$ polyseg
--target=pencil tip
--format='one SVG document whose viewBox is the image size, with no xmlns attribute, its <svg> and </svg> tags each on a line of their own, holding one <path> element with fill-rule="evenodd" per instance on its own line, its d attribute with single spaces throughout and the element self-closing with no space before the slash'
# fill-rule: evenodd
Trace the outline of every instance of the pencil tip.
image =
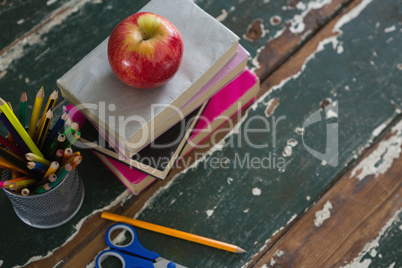
<svg viewBox="0 0 402 268">
<path fill-rule="evenodd" d="M 1 97 L 0 100 L 0 105 L 4 105 L 6 103 Z"/>
<path fill-rule="evenodd" d="M 236 247 L 235 252 L 236 253 L 244 253 L 247 252 L 243 249 L 239 247 Z"/>
<path fill-rule="evenodd" d="M 21 94 L 20 101 L 22 102 L 26 102 L 27 100 L 27 96 L 26 92 L 24 92 Z"/>
<path fill-rule="evenodd" d="M 44 98 L 44 90 L 43 85 L 38 92 L 36 96 L 36 97 L 40 98 Z"/>
</svg>

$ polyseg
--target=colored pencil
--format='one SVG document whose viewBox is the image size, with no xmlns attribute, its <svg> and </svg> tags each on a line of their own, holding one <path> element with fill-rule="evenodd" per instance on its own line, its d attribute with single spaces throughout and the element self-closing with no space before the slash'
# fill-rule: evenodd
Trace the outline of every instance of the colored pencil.
<svg viewBox="0 0 402 268">
<path fill-rule="evenodd" d="M 25 156 L 28 161 L 33 161 L 43 164 L 48 165 L 52 164 L 50 163 L 52 162 L 42 157 L 40 157 L 32 153 L 27 153 Z"/>
<path fill-rule="evenodd" d="M 27 96 L 26 92 L 23 92 L 20 98 L 19 109 L 19 119 L 23 127 L 25 128 L 26 124 L 27 105 Z"/>
<path fill-rule="evenodd" d="M 43 157 L 42 153 L 40 151 L 19 121 L 18 120 L 7 104 L 4 100 L 0 98 L 0 108 L 21 137 L 31 151 L 31 152 L 40 156 Z"/>
<path fill-rule="evenodd" d="M 42 185 L 41 185 L 36 188 L 35 187 L 35 192 L 39 194 L 42 193 L 43 193 L 51 189 L 52 188 L 51 183 L 46 183 Z"/>
<path fill-rule="evenodd" d="M 53 143 L 50 148 L 48 155 L 47 153 L 47 158 L 50 159 L 54 159 L 56 153 L 61 147 L 64 142 L 65 142 L 66 138 L 63 134 L 60 134 L 57 138 Z"/>
<path fill-rule="evenodd" d="M 66 165 L 65 164 L 71 156 L 72 156 L 73 152 L 71 148 L 66 148 L 64 151 L 62 163 L 62 165 Z"/>
<path fill-rule="evenodd" d="M 78 123 L 74 122 L 61 134 L 64 134 L 67 138 L 67 136 L 72 135 L 77 131 L 79 126 Z"/>
<path fill-rule="evenodd" d="M 58 98 L 58 91 L 56 90 L 52 92 L 53 93 L 49 96 L 46 106 L 45 104 L 44 112 L 43 112 L 37 128 L 40 130 L 41 130 L 46 120 L 47 112 L 50 110 L 54 110 L 54 107 Z M 40 131 L 36 131 L 35 135 L 35 139 L 36 141 L 38 140 L 38 136 Z"/>
<path fill-rule="evenodd" d="M 63 150 L 57 150 L 55 157 L 55 161 L 56 161 L 60 164 L 62 163 L 64 152 Z"/>
<path fill-rule="evenodd" d="M 108 212 L 102 212 L 101 217 L 107 219 L 118 222 L 122 222 L 128 224 L 141 228 L 171 236 L 178 238 L 183 239 L 197 243 L 216 248 L 235 253 L 242 253 L 246 251 L 234 245 L 204 237 L 185 232 L 170 228 L 146 222 L 130 218 Z"/>
<path fill-rule="evenodd" d="M 48 166 L 40 163 L 31 161 L 32 162 L 28 162 L 27 165 L 28 169 L 43 172 L 41 173 L 46 173 L 47 169 L 48 171 Z"/>
<path fill-rule="evenodd" d="M 82 156 L 76 156 L 72 162 L 72 168 L 75 169 L 77 165 L 78 166 L 81 162 L 82 160 Z"/>
<path fill-rule="evenodd" d="M 32 178 L 25 178 L 27 179 L 11 182 L 8 183 L 8 181 L 5 182 L 4 185 L 5 186 L 10 189 L 13 190 L 17 190 L 23 188 L 32 186 L 36 184 L 37 182 L 37 180 Z"/>
<path fill-rule="evenodd" d="M 10 184 L 14 182 L 21 181 L 29 178 L 26 176 L 24 177 L 20 177 L 15 179 L 4 181 L 0 181 L 0 188 L 9 188 Z"/>
<path fill-rule="evenodd" d="M 77 132 L 72 135 L 69 135 L 69 137 L 66 136 L 66 140 L 62 147 L 64 149 L 70 147 L 80 138 L 81 134 L 81 132 Z"/>
<path fill-rule="evenodd" d="M 15 143 L 16 141 L 13 136 L 14 133 L 9 130 L 8 133 L 8 137 L 7 137 L 10 142 Z M 11 104 L 8 100 L 7 103 L 11 111 L 14 112 Z"/>
<path fill-rule="evenodd" d="M 67 175 L 72 169 L 72 164 L 68 164 L 62 168 L 56 175 L 57 175 L 57 179 L 53 182 L 50 183 L 51 187 L 54 187 L 58 185 Z"/>
<path fill-rule="evenodd" d="M 21 173 L 27 175 L 30 173 L 20 168 L 9 162 L 4 160 L 4 159 L 0 157 L 0 168 L 3 169 L 7 169 L 12 171 L 16 171 Z"/>
<path fill-rule="evenodd" d="M 30 190 L 28 188 L 25 188 L 21 189 L 21 195 L 24 196 L 28 196 L 30 194 Z"/>
<path fill-rule="evenodd" d="M 47 178 L 47 179 L 49 182 L 53 182 L 56 181 L 57 177 L 57 175 L 55 174 L 50 174 Z"/>
<path fill-rule="evenodd" d="M 5 148 L 0 147 L 0 157 L 4 159 L 8 162 L 23 170 L 27 171 L 29 174 L 29 170 L 27 169 L 25 161 L 20 161 L 22 160 L 11 153 L 11 152 L 4 149 Z"/>
<path fill-rule="evenodd" d="M 21 149 L 21 148 L 18 147 L 14 144 L 10 142 L 4 137 L 0 135 L 0 144 L 1 144 L 5 147 L 19 155 L 23 155 L 24 154 Z"/>
<path fill-rule="evenodd" d="M 19 146 L 20 149 L 25 153 L 29 152 L 31 151 L 27 145 L 19 134 L 14 127 L 10 122 L 4 113 L 0 110 L 0 120 L 4 126 L 5 126 L 8 131 L 8 137 L 13 136 L 15 141 Z M 7 140 L 9 141 L 11 145 L 13 142 L 10 141 L 10 139 Z"/>
<path fill-rule="evenodd" d="M 28 133 L 31 138 L 34 138 L 34 136 L 37 126 L 40 115 L 41 108 L 43 103 L 44 96 L 44 92 L 43 85 L 37 93 L 36 96 L 32 113 L 28 130 Z"/>
<path fill-rule="evenodd" d="M 45 139 L 46 136 L 51 122 L 53 117 L 53 113 L 52 109 L 49 109 L 46 114 L 46 117 L 44 122 L 40 130 L 38 135 L 37 144 L 40 150 L 42 150 Z"/>
<path fill-rule="evenodd" d="M 49 146 L 54 140 L 58 135 L 58 133 L 63 126 L 65 122 L 68 117 L 68 113 L 66 112 L 64 112 L 56 122 L 52 129 L 49 132 L 46 138 L 45 145 L 45 146 Z"/>
<path fill-rule="evenodd" d="M 43 177 L 43 178 L 47 178 L 50 175 L 55 173 L 59 167 L 59 163 L 55 161 L 53 161 L 50 165 L 48 169 Z"/>
</svg>

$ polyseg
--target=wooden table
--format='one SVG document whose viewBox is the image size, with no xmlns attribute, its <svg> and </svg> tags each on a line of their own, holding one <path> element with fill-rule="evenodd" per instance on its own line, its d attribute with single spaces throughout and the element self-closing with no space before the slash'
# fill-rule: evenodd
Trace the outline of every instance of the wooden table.
<svg viewBox="0 0 402 268">
<path fill-rule="evenodd" d="M 195 153 L 186 158 L 189 164 L 196 159 L 196 164 L 186 168 L 175 168 L 167 180 L 155 183 L 139 196 L 132 196 L 90 151 L 83 151 L 84 163 L 78 168 L 85 185 L 85 201 L 79 213 L 68 223 L 58 228 L 43 230 L 27 226 L 18 219 L 4 193 L 0 193 L 1 221 L 0 266 L 57 267 L 93 267 L 96 255 L 105 248 L 104 232 L 113 223 L 100 218 L 101 211 L 109 211 L 235 244 L 247 250 L 245 254 L 234 254 L 138 229 L 142 245 L 188 267 L 342 267 L 402 267 L 402 122 L 401 118 L 402 96 L 402 1 L 361 0 L 217 1 L 197 0 L 197 4 L 240 36 L 242 45 L 251 53 L 249 66 L 261 79 L 261 92 L 254 106 L 233 121 L 238 123 L 233 131 L 221 133 L 221 148 L 213 144 L 204 159 Z M 3 1 L 0 5 L 1 22 L 0 41 L 0 79 L 1 97 L 17 104 L 21 90 L 32 96 L 43 84 L 47 94 L 56 88 L 56 79 L 60 77 L 107 36 L 118 22 L 143 6 L 147 1 L 122 1 L 35 0 L 31 1 Z M 215 169 L 211 167 L 212 159 L 227 159 L 230 169 Z M 263 165 L 251 165 L 252 159 L 263 160 Z M 249 129 L 266 130 L 258 133 Z"/>
</svg>

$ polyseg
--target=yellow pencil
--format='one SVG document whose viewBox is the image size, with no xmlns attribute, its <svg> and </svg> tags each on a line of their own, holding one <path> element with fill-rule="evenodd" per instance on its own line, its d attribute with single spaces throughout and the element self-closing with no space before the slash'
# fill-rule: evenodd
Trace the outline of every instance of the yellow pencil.
<svg viewBox="0 0 402 268">
<path fill-rule="evenodd" d="M 43 179 L 48 177 L 50 175 L 55 173 L 59 167 L 59 163 L 55 161 L 53 161 L 50 165 L 48 169 L 43 177 Z"/>
<path fill-rule="evenodd" d="M 42 116 L 39 122 L 38 129 L 38 130 L 42 130 L 41 129 L 46 120 L 46 115 L 49 110 L 49 109 L 54 110 L 54 107 L 58 98 L 58 91 L 56 90 L 52 92 L 52 93 L 49 97 L 46 105 L 42 114 Z M 39 133 L 39 131 L 37 131 L 35 135 L 35 140 L 37 140 Z"/>
<path fill-rule="evenodd" d="M 41 157 L 43 157 L 42 153 L 40 151 L 26 131 L 19 121 L 15 115 L 10 109 L 6 102 L 2 99 L 0 97 L 0 108 L 6 116 L 10 122 L 26 144 L 27 146 L 31 151 L 33 153 Z"/>
<path fill-rule="evenodd" d="M 223 242 L 200 236 L 188 233 L 174 229 L 142 221 L 115 214 L 108 212 L 102 212 L 101 217 L 107 219 L 118 222 L 129 224 L 137 227 L 167 235 L 186 240 L 201 244 L 212 247 L 231 252 L 236 253 L 242 253 L 246 251 L 234 245 Z"/>
<path fill-rule="evenodd" d="M 28 133 L 31 138 L 34 138 L 34 136 L 38 121 L 40 114 L 41 109 L 44 97 L 44 92 L 43 85 L 41 88 L 36 95 L 36 96 L 32 113 L 28 130 Z"/>
</svg>

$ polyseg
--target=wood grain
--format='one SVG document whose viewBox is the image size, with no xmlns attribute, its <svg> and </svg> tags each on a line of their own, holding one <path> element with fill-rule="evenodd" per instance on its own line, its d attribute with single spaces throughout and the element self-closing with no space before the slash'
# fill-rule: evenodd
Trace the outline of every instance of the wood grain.
<svg viewBox="0 0 402 268">
<path fill-rule="evenodd" d="M 303 19 L 305 27 L 303 31 L 295 33 L 290 30 L 291 25 L 287 24 L 283 33 L 278 37 L 272 40 L 269 40 L 265 46 L 261 49 L 257 59 L 260 66 L 256 71 L 257 76 L 262 80 L 266 78 L 284 62 L 299 48 L 321 29 L 328 21 L 332 21 L 332 17 L 345 6 L 347 6 L 351 1 L 338 0 L 330 1 L 330 4 L 326 5 L 319 9 L 313 9 L 309 11 Z M 288 4 L 291 6 L 295 5 L 294 0 Z"/>
<path fill-rule="evenodd" d="M 300 267 L 338 267 L 350 263 L 363 250 L 365 245 L 376 238 L 385 224 L 402 206 L 402 154 L 399 154 L 399 158 L 393 162 L 391 167 L 383 174 L 376 176 L 372 174 L 361 180 L 357 179 L 360 172 L 353 174 L 353 168 L 338 180 L 335 185 L 329 189 L 318 202 L 286 232 L 275 244 L 270 247 L 268 252 L 257 261 L 254 267 Z M 389 139 L 397 133 L 391 130 L 374 146 L 368 150 L 360 160 L 359 163 L 370 157 L 384 141 Z M 321 221 L 317 225 L 317 217 L 322 211 L 326 204 L 330 204 L 329 215 L 328 219 Z M 363 167 L 368 170 L 375 170 L 375 163 Z M 402 121 L 399 121 L 399 129 L 402 125 Z"/>
<path fill-rule="evenodd" d="M 267 58 L 261 57 L 259 61 L 270 63 L 264 65 L 264 71 L 258 71 L 260 77 L 266 76 L 272 73 L 268 78 L 261 83 L 262 88 L 260 95 L 265 94 L 269 89 L 278 84 L 284 79 L 291 76 L 299 71 L 307 58 L 315 51 L 320 41 L 336 34 L 331 32 L 330 30 L 335 22 L 330 21 L 326 26 L 327 30 L 320 30 L 316 35 L 308 36 L 301 34 L 294 35 L 289 32 L 277 40 L 275 39 L 267 43 L 266 49 L 263 53 L 271 55 Z M 28 267 L 46 267 L 53 266 L 61 261 L 65 267 L 78 267 L 80 264 L 92 262 L 99 251 L 103 250 L 106 246 L 104 239 L 104 232 L 112 223 L 100 219 L 100 213 L 94 215 L 84 223 L 78 234 L 70 241 L 51 256 L 33 263 Z M 159 189 L 167 184 L 177 174 L 183 169 L 175 168 L 164 182 L 158 182 L 146 190 L 137 198 L 133 198 L 123 207 L 119 205 L 109 210 L 114 213 L 121 214 L 125 216 L 132 217 L 140 210 L 148 199 Z M 346 1 L 334 1 L 329 5 L 324 7 L 323 10 L 315 10 L 308 14 L 305 20 L 307 27 L 312 32 L 320 28 L 323 23 L 327 21 L 329 16 L 337 12 L 343 5 Z M 186 157 L 186 162 L 191 162 L 196 158 L 193 156 L 201 151 L 196 151 Z M 221 131 L 217 140 L 223 138 L 226 133 Z M 304 43 L 302 48 L 297 49 L 300 45 L 310 37 L 312 37 L 308 42 Z M 361 1 L 354 1 L 350 8 L 359 3 Z M 280 237 L 285 231 L 280 231 L 276 237 Z M 266 71 L 278 68 L 275 72 Z"/>
</svg>

